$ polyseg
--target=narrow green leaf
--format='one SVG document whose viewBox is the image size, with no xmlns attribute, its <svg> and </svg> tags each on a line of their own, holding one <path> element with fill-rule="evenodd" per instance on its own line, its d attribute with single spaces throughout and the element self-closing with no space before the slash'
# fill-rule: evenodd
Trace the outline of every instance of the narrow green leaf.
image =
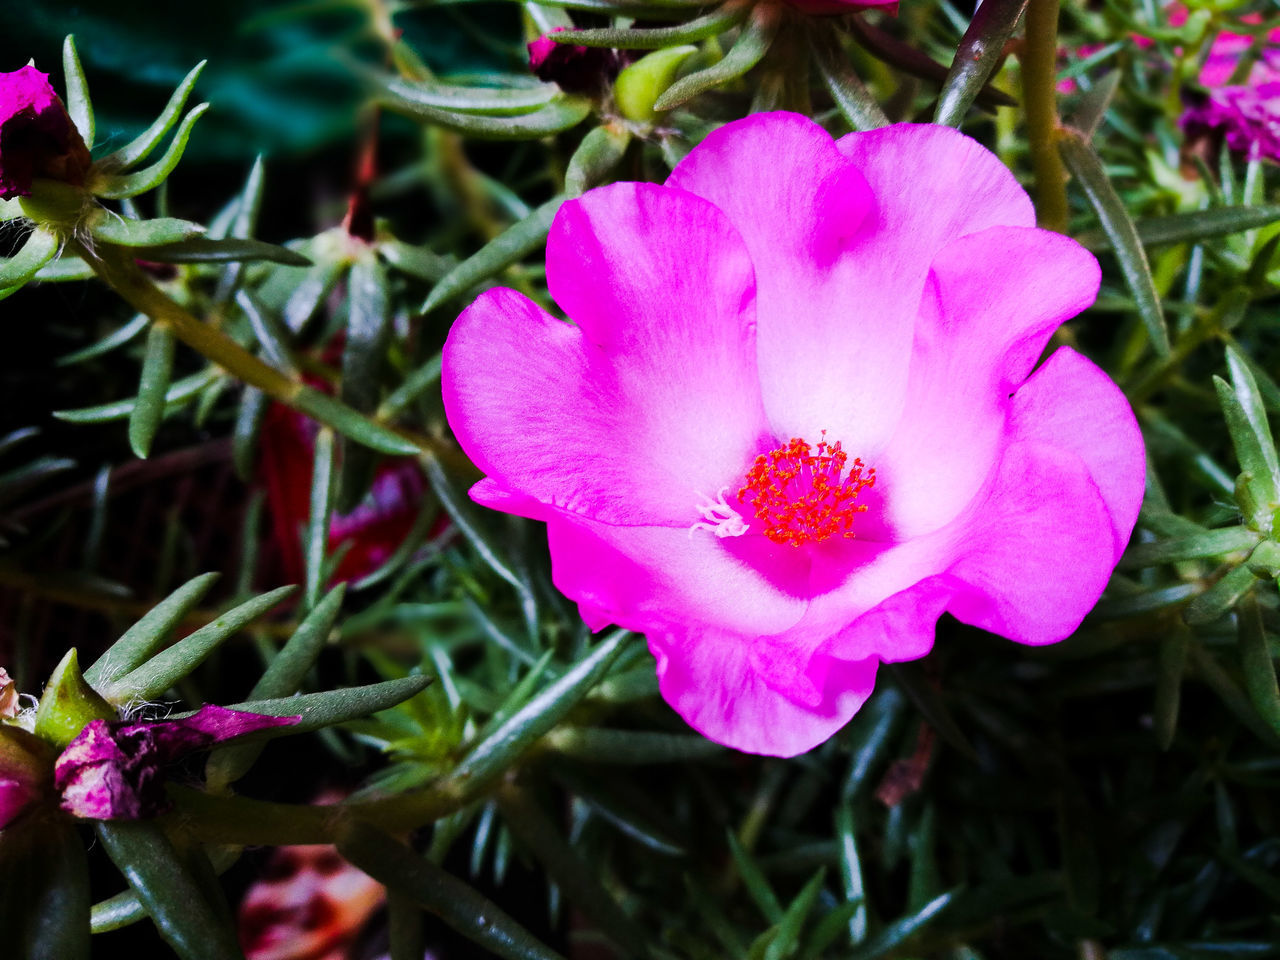
<svg viewBox="0 0 1280 960">
<path fill-rule="evenodd" d="M 235 240 L 246 240 L 252 237 L 256 229 L 262 201 L 265 179 L 264 160 L 262 154 L 257 154 L 240 195 L 235 204 L 235 214 L 229 229 L 229 237 Z M 306 266 L 311 264 L 309 259 L 287 248 L 275 248 L 284 250 L 292 259 L 278 259 L 274 261 L 297 266 Z"/>
<path fill-rule="evenodd" d="M 539 248 L 545 241 L 552 222 L 565 197 L 557 196 L 537 208 L 522 220 L 513 225 L 445 275 L 430 292 L 419 312 L 427 313 L 515 263 Z"/>
<path fill-rule="evenodd" d="M 475 890 L 372 826 L 357 822 L 344 828 L 337 840 L 337 847 L 342 856 L 393 891 L 412 900 L 439 917 L 447 925 L 504 960 L 564 960 L 559 954 L 544 945 L 496 905 Z"/>
<path fill-rule="evenodd" d="M 1280 491 L 1280 463 L 1262 395 L 1246 360 L 1238 348 L 1229 344 L 1225 353 L 1234 392 L 1259 447 L 1263 463 L 1271 479 L 1271 489 Z"/>
<path fill-rule="evenodd" d="M 33 279 L 39 282 L 74 282 L 92 279 L 95 275 L 94 271 L 85 261 L 78 257 L 64 252 L 62 256 L 48 262 L 41 267 Z"/>
<path fill-rule="evenodd" d="M 868 932 L 868 920 L 860 856 L 858 851 L 851 797 L 845 797 L 836 809 L 836 831 L 840 846 L 840 869 L 846 902 L 859 905 L 847 922 L 851 945 L 858 946 L 865 940 Z"/>
<path fill-rule="evenodd" d="M 856 798 L 869 782 L 872 771 L 882 763 L 886 757 L 891 743 L 891 739 L 906 706 L 906 699 L 893 687 L 885 687 L 867 703 L 847 729 L 848 748 L 851 755 L 849 769 L 841 789 L 842 798 Z"/>
<path fill-rule="evenodd" d="M 66 106 L 68 114 L 87 148 L 92 149 L 95 139 L 95 120 L 85 75 L 78 56 L 73 35 L 67 35 L 64 41 L 62 52 L 62 60 L 66 93 Z"/>
<path fill-rule="evenodd" d="M 987 0 L 976 11 L 957 49 L 951 66 L 944 81 L 934 118 L 935 123 L 958 128 L 995 67 L 1003 58 L 1005 45 L 1025 10 L 1028 0 Z"/>
<path fill-rule="evenodd" d="M 1190 643 L 1190 632 L 1184 627 L 1174 627 L 1163 637 L 1158 639 L 1157 672 L 1153 710 L 1153 728 L 1157 743 L 1161 750 L 1168 750 L 1172 744 L 1176 733 L 1183 678 L 1185 673 Z"/>
<path fill-rule="evenodd" d="M 1261 534 L 1241 526 L 1199 532 L 1186 536 L 1146 543 L 1136 542 L 1126 551 L 1119 564 L 1120 569 L 1135 569 L 1188 560 L 1215 558 L 1242 551 L 1250 551 L 1261 540 Z"/>
<path fill-rule="evenodd" d="M 1094 83 L 1093 87 L 1084 94 L 1068 124 L 1079 132 L 1086 142 L 1091 142 L 1118 88 L 1122 76 L 1120 70 L 1112 70 L 1105 76 Z"/>
<path fill-rule="evenodd" d="M 142 247 L 135 252 L 139 259 L 165 263 L 193 263 L 272 262 L 290 266 L 303 267 L 311 265 L 311 261 L 306 257 L 288 248 L 258 240 L 240 238 L 220 239 L 199 236 L 162 245 Z"/>
<path fill-rule="evenodd" d="M 673 734 L 645 731 L 607 729 L 596 727 L 559 727 L 547 736 L 547 746 L 561 753 L 591 763 L 614 764 L 647 764 L 680 762 L 726 756 L 725 748 L 697 734 Z"/>
<path fill-rule="evenodd" d="M 847 902 L 839 904 L 825 914 L 815 925 L 813 931 L 805 943 L 803 951 L 799 955 L 799 960 L 820 960 L 828 955 L 828 950 L 847 928 L 854 915 L 864 906 L 861 901 L 854 903 Z"/>
<path fill-rule="evenodd" d="M 308 609 L 315 607 L 325 586 L 325 563 L 336 492 L 335 438 L 332 430 L 322 428 L 317 435 L 314 450 L 309 520 L 304 536 L 305 588 L 305 604 Z"/>
<path fill-rule="evenodd" d="M 732 830 L 727 830 L 726 835 L 729 849 L 736 866 L 738 874 L 751 897 L 768 923 L 776 926 L 783 920 L 784 912 L 775 893 L 752 856 L 745 850 Z"/>
<path fill-rule="evenodd" d="M 177 120 L 199 76 L 207 61 L 201 61 L 187 75 L 175 90 L 164 109 L 154 122 L 133 140 L 99 162 L 106 169 L 121 170 L 126 169 L 143 159 L 152 151 Z"/>
<path fill-rule="evenodd" d="M 90 226 L 91 233 L 97 240 L 128 247 L 152 247 L 180 242 L 201 236 L 205 230 L 203 226 L 189 221 L 163 217 L 146 220 L 128 219 L 101 209 L 100 214 Z"/>
<path fill-rule="evenodd" d="M 381 89 L 402 101 L 425 108 L 495 116 L 509 116 L 529 113 L 546 106 L 564 95 L 554 82 L 525 87 L 480 87 L 460 86 L 431 81 L 411 81 L 390 77 L 381 83 Z"/>
<path fill-rule="evenodd" d="M 380 384 L 389 334 L 390 312 L 387 276 L 377 258 L 370 253 L 357 259 L 350 270 L 348 282 L 349 310 L 345 344 L 342 357 L 341 399 L 353 408 L 362 412 L 370 412 L 376 408 L 379 400 Z"/>
<path fill-rule="evenodd" d="M 192 578 L 160 602 L 124 633 L 84 674 L 86 681 L 95 686 L 109 685 L 141 664 L 159 647 L 174 628 L 201 600 L 220 576 L 216 573 L 205 573 Z"/>
<path fill-rule="evenodd" d="M 415 455 L 423 452 L 415 443 L 398 434 L 395 430 L 365 418 L 340 401 L 309 387 L 301 387 L 293 400 L 293 407 L 299 411 L 310 416 L 347 438 L 379 451 L 395 455 Z"/>
<path fill-rule="evenodd" d="M 94 904 L 91 910 L 90 925 L 91 933 L 96 934 L 109 932 L 127 927 L 146 918 L 147 914 L 136 894 L 129 890 Z"/>
<path fill-rule="evenodd" d="M 88 347 L 60 357 L 55 361 L 58 366 L 67 366 L 102 355 L 130 341 L 148 327 L 149 319 L 145 314 L 138 314 L 131 320 L 107 336 Z"/>
<path fill-rule="evenodd" d="M 182 960 L 243 960 L 234 932 L 203 894 L 200 881 L 194 876 L 163 832 L 155 823 L 146 821 L 98 822 L 98 836 L 108 855 L 122 873 L 164 939 Z"/>
<path fill-rule="evenodd" d="M 262 354 L 274 367 L 292 375 L 297 372 L 293 359 L 292 334 L 285 324 L 270 310 L 263 306 L 249 290 L 242 288 L 235 291 L 235 302 L 248 320 Z"/>
<path fill-rule="evenodd" d="M 1280 736 L 1280 687 L 1277 683 L 1275 668 L 1262 618 L 1261 609 L 1256 597 L 1250 594 L 1239 603 L 1237 615 L 1238 641 L 1245 686 L 1251 700 L 1258 713 L 1276 734 Z"/>
<path fill-rule="evenodd" d="M 316 605 L 299 625 L 284 646 L 272 659 L 271 664 L 249 693 L 249 699 L 257 700 L 290 696 L 299 689 L 307 673 L 311 669 L 331 634 L 346 593 L 346 584 L 340 582 Z"/>
<path fill-rule="evenodd" d="M 167 327 L 154 324 L 148 332 L 138 392 L 133 409 L 130 413 L 128 434 L 131 449 L 140 460 L 148 457 L 151 445 L 164 415 L 174 358 L 175 338 Z"/>
<path fill-rule="evenodd" d="M 1142 242 L 1123 202 L 1113 187 L 1100 159 L 1089 144 L 1073 131 L 1063 129 L 1060 133 L 1059 147 L 1064 161 L 1081 185 L 1111 243 L 1153 348 L 1160 357 L 1169 357 L 1171 350 L 1168 332 L 1163 310 Z"/>
<path fill-rule="evenodd" d="M 777 933 L 765 951 L 764 960 L 785 960 L 797 949 L 802 931 L 822 889 L 826 872 L 825 868 L 820 868 L 790 904 L 777 928 Z"/>
<path fill-rule="evenodd" d="M 779 20 L 779 10 L 768 4 L 760 4 L 752 8 L 751 18 L 741 32 L 730 51 L 718 63 L 678 80 L 659 97 L 654 106 L 657 111 L 669 111 L 701 93 L 742 76 L 758 63 L 768 50 L 777 31 Z"/>
<path fill-rule="evenodd" d="M 1189 648 L 1191 675 L 1201 680 L 1211 688 L 1225 706 L 1245 728 L 1249 729 L 1265 744 L 1274 749 L 1280 746 L 1280 739 L 1272 728 L 1260 718 L 1250 698 L 1216 659 L 1212 653 L 1193 640 Z"/>
<path fill-rule="evenodd" d="M 948 69 L 914 46 L 872 25 L 864 18 L 848 20 L 850 31 L 862 47 L 878 59 L 895 67 L 910 75 L 938 83 L 944 82 L 948 73 Z M 978 104 L 987 108 L 1017 105 L 1017 101 L 1001 90 L 986 85 L 977 94 L 975 99 Z"/>
<path fill-rule="evenodd" d="M 344 272 L 344 265 L 318 257 L 314 263 L 294 286 L 281 311 L 286 325 L 295 333 L 300 332 L 319 306 L 332 290 Z M 282 273 L 284 277 L 292 273 Z"/>
<path fill-rule="evenodd" d="M 259 443 L 260 432 L 269 401 L 266 395 L 259 389 L 252 387 L 244 387 L 233 430 L 232 441 L 233 462 L 237 473 L 241 480 L 248 482 L 253 477 Z"/>
<path fill-rule="evenodd" d="M 366 685 L 270 699 L 256 699 L 228 705 L 228 709 L 274 717 L 300 717 L 298 724 L 274 727 L 258 731 L 245 739 L 253 742 L 310 732 L 337 724 L 349 722 L 395 706 L 411 698 L 430 685 L 432 677 L 415 675 Z"/>
<path fill-rule="evenodd" d="M 456 258 L 450 255 L 439 255 L 424 247 L 416 246 L 395 240 L 378 242 L 377 249 L 379 255 L 398 271 L 428 283 L 435 284 L 452 270 L 457 264 Z"/>
<path fill-rule="evenodd" d="M 938 896 L 913 914 L 899 918 L 889 924 L 877 934 L 869 939 L 857 950 L 849 956 L 849 960 L 878 960 L 891 954 L 905 941 L 921 929 L 948 906 L 956 894 L 952 891 Z"/>
<path fill-rule="evenodd" d="M 429 955 L 421 908 L 411 899 L 398 893 L 389 892 L 387 896 L 387 922 L 389 938 L 389 960 L 420 960 Z"/>
<path fill-rule="evenodd" d="M 329 638 L 346 592 L 346 584 L 339 584 L 309 613 L 284 646 L 273 658 L 268 668 L 249 693 L 248 701 L 263 701 L 291 697 L 301 686 L 306 673 L 310 670 Z M 211 790 L 218 791 L 240 779 L 254 765 L 262 750 L 262 744 L 252 742 L 234 744 L 216 749 L 206 762 L 206 780 Z M 250 709 L 242 705 L 239 709 Z"/>
<path fill-rule="evenodd" d="M 496 778 L 536 741 L 550 731 L 587 693 L 606 672 L 623 649 L 631 635 L 626 631 L 618 630 L 608 635 L 575 665 L 543 690 L 475 747 L 456 767 L 450 778 L 465 785 L 468 792 L 474 791 Z"/>
<path fill-rule="evenodd" d="M 269 611 L 297 588 L 287 585 L 240 604 L 111 683 L 102 685 L 104 696 L 117 703 L 154 700 L 177 681 L 191 672 L 221 643 L 251 622 Z"/>
<path fill-rule="evenodd" d="M 1220 378 L 1215 376 L 1214 384 L 1227 426 L 1242 472 L 1237 485 L 1246 487 L 1249 495 L 1241 506 L 1246 521 L 1265 533 L 1270 533 L 1273 513 L 1280 502 L 1276 474 L 1273 470 L 1276 453 L 1264 412 L 1260 423 L 1261 435 L 1237 391 Z"/>
<path fill-rule="evenodd" d="M 536 598 L 529 584 L 515 572 L 503 558 L 499 550 L 475 520 L 471 504 L 436 459 L 425 459 L 424 468 L 433 491 L 458 529 L 490 568 L 515 589 L 521 601 L 521 605 L 530 637 L 535 637 L 538 617 Z"/>
<path fill-rule="evenodd" d="M 433 124 L 469 136 L 482 139 L 507 140 L 533 139 L 552 135 L 571 128 L 581 122 L 591 111 L 591 102 L 585 98 L 565 96 L 531 112 L 508 117 L 448 110 L 410 101 L 398 96 L 385 95 L 379 99 L 384 106 L 420 121 Z"/>
<path fill-rule="evenodd" d="M 96 423 L 128 418 L 132 412 L 135 405 L 135 398 L 131 398 L 98 406 L 62 411 L 53 411 L 52 416 L 57 419 L 75 423 Z M 221 375 L 216 368 L 211 368 L 172 383 L 165 395 L 166 404 L 171 408 L 178 406 L 192 399 L 218 379 Z"/>
<path fill-rule="evenodd" d="M 1196 242 L 1268 226 L 1280 219 L 1280 204 L 1253 206 L 1232 206 L 1216 207 L 1204 210 L 1143 219 L 1134 223 L 1142 243 L 1147 247 L 1186 242 Z M 1085 234 L 1078 239 L 1094 251 L 1111 249 L 1110 240 L 1104 236 Z"/>
<path fill-rule="evenodd" d="M 132 174 L 106 175 L 93 185 L 94 192 L 101 196 L 115 199 L 132 197 L 154 189 L 170 175 L 181 159 L 194 125 L 211 105 L 205 103 L 197 106 L 190 111 L 179 126 L 170 145 L 161 158 L 149 167 Z"/>
<path fill-rule="evenodd" d="M 710 13 L 675 26 L 645 29 L 623 29 L 611 28 L 575 30 L 546 34 L 549 38 L 557 42 L 594 47 L 655 50 L 667 47 L 696 43 L 729 30 L 746 19 L 750 9 L 747 5 L 729 3 Z"/>
<path fill-rule="evenodd" d="M 593 129 L 588 133 L 570 159 L 566 167 L 565 178 L 565 196 L 571 199 L 581 196 L 586 190 L 600 184 L 622 159 L 631 140 L 630 133 L 623 127 L 607 124 Z"/>
<path fill-rule="evenodd" d="M 17 287 L 28 281 L 47 263 L 56 255 L 59 245 L 57 238 L 50 232 L 37 227 L 30 234 L 21 248 L 12 257 L 0 258 L 0 288 Z"/>
<path fill-rule="evenodd" d="M 1235 607 L 1236 603 L 1257 583 L 1257 577 L 1247 564 L 1242 563 L 1232 569 L 1188 604 L 1183 613 L 1183 617 L 1186 623 L 1193 626 L 1209 623 L 1224 615 Z"/>
</svg>

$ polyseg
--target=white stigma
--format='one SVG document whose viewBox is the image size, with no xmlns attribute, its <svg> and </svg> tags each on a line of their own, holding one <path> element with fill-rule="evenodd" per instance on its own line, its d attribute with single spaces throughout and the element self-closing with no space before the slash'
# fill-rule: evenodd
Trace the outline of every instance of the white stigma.
<svg viewBox="0 0 1280 960">
<path fill-rule="evenodd" d="M 721 488 L 715 500 L 703 494 L 699 494 L 703 502 L 695 506 L 702 519 L 694 523 L 689 530 L 690 538 L 696 530 L 706 530 L 721 538 L 740 536 L 748 532 L 748 525 L 734 508 L 728 504 L 726 498 L 729 487 Z"/>
</svg>

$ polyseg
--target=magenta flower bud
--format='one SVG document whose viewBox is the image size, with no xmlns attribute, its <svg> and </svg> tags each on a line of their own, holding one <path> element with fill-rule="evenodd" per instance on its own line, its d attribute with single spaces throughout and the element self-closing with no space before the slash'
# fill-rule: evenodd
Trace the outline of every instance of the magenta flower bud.
<svg viewBox="0 0 1280 960">
<path fill-rule="evenodd" d="M 91 162 L 89 152 L 60 100 L 48 81 L 48 75 L 29 65 L 16 71 L 0 74 L 0 200 L 31 195 L 32 180 L 39 178 L 57 180 L 77 185 L 81 184 Z"/>
<path fill-rule="evenodd" d="M 614 80 L 622 68 L 622 57 L 614 49 L 557 43 L 548 36 L 542 36 L 528 44 L 530 70 L 541 80 L 557 83 L 566 93 L 597 95 L 604 91 Z M 567 28 L 557 28 L 554 33 Z"/>
<path fill-rule="evenodd" d="M 271 717 L 207 705 L 189 717 L 177 720 L 133 722 L 96 720 L 88 724 L 56 760 L 54 785 L 61 793 L 61 808 L 79 818 L 104 820 L 149 818 L 164 812 L 169 806 L 164 790 L 163 768 L 181 757 L 260 730 L 297 723 L 300 717 Z"/>
<path fill-rule="evenodd" d="M 1191 137 L 1208 134 L 1221 134 L 1229 148 L 1251 159 L 1260 158 L 1280 162 L 1280 82 L 1273 81 L 1254 85 L 1225 86 L 1211 91 L 1203 103 L 1189 108 L 1179 122 Z"/>
</svg>

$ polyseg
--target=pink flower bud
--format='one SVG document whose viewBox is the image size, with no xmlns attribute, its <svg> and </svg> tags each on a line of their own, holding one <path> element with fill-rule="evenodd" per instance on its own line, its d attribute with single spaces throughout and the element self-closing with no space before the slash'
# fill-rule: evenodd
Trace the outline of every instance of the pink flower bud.
<svg viewBox="0 0 1280 960">
<path fill-rule="evenodd" d="M 589 95 L 599 94 L 613 82 L 622 67 L 622 57 L 614 49 L 559 43 L 544 35 L 528 44 L 530 70 L 540 79 L 558 84 L 565 92 Z M 554 33 L 566 28 L 557 28 Z"/>
<path fill-rule="evenodd" d="M 48 81 L 48 75 L 28 65 L 16 71 L 0 74 L 0 200 L 30 195 L 33 180 L 40 177 L 80 185 L 91 162 L 88 150 L 57 95 Z"/>
</svg>

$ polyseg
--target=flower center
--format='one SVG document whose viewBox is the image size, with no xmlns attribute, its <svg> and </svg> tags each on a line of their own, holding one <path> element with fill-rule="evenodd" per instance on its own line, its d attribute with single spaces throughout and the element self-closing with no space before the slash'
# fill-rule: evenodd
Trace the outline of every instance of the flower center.
<svg viewBox="0 0 1280 960">
<path fill-rule="evenodd" d="M 829 446 L 823 431 L 816 450 L 802 438 L 792 438 L 787 444 L 756 457 L 737 495 L 738 501 L 754 510 L 754 517 L 763 523 L 765 535 L 772 541 L 796 546 L 825 540 L 837 534 L 847 538 L 853 537 L 853 523 L 856 515 L 867 510 L 867 506 L 854 503 L 860 491 L 875 484 L 875 468 L 867 468 L 858 457 L 850 462 L 839 441 Z"/>
</svg>

